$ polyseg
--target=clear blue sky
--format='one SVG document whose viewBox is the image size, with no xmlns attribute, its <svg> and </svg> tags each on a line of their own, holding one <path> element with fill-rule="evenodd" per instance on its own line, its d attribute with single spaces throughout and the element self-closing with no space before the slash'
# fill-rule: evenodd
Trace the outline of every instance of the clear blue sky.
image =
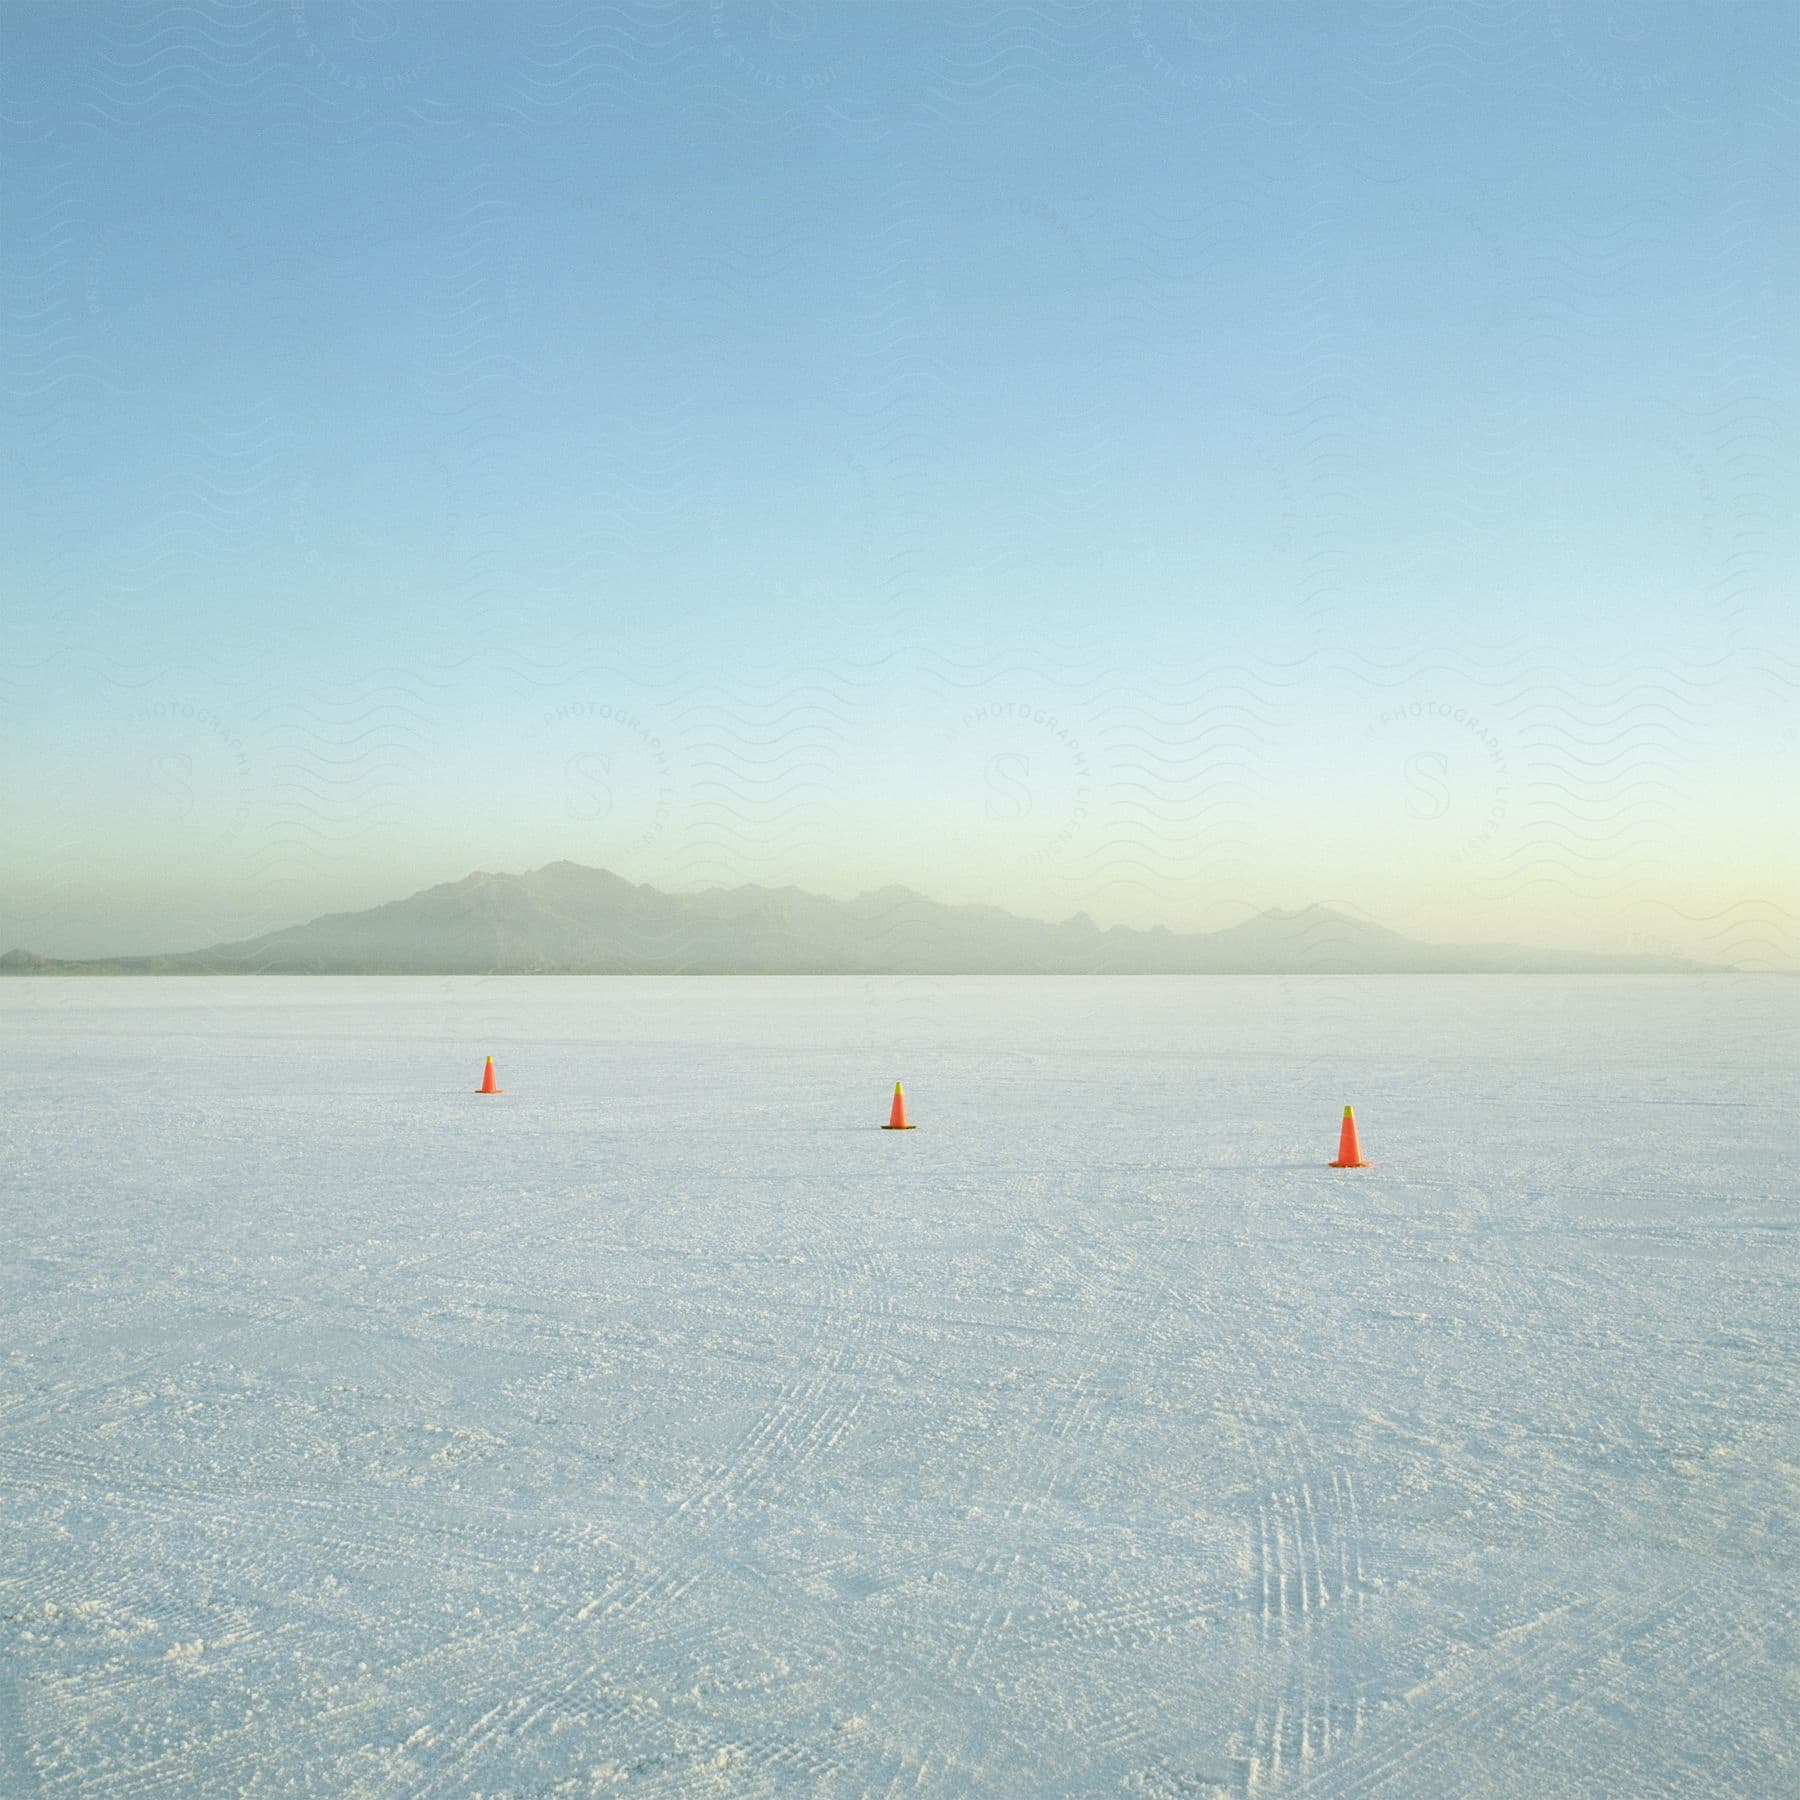
<svg viewBox="0 0 1800 1800">
<path fill-rule="evenodd" d="M 1791 965 L 1796 956 L 1795 247 L 1800 11 L 1785 5 L 839 7 L 810 0 L 593 8 L 251 2 L 183 8 L 13 5 L 2 20 L 5 665 L 0 671 L 0 942 L 68 952 L 194 945 L 488 868 L 574 858 L 667 886 L 789 881 L 843 894 L 897 879 L 943 897 L 1187 929 L 1228 924 L 1254 907 L 1332 900 L 1425 936 L 1692 948 Z"/>
</svg>

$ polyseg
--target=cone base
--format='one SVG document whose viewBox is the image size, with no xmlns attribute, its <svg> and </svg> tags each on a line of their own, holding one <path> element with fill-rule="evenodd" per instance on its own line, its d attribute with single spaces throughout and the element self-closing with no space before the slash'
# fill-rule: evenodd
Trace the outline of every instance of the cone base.
<svg viewBox="0 0 1800 1800">
<path fill-rule="evenodd" d="M 1334 1161 L 1327 1166 L 1335 1168 L 1361 1168 L 1369 1166 L 1365 1160 L 1347 1161 Z"/>
<path fill-rule="evenodd" d="M 904 1131 L 916 1129 L 916 1126 L 909 1124 L 901 1125 L 885 1124 L 879 1128 L 886 1130 L 899 1130 Z"/>
</svg>

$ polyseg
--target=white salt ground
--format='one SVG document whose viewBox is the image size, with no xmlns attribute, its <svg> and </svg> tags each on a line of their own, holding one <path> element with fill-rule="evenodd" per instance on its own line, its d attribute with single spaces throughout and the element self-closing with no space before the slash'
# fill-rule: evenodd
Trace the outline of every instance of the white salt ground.
<svg viewBox="0 0 1800 1800">
<path fill-rule="evenodd" d="M 14 981 L 0 988 L 0 1791 L 9 1794 L 1065 1794 L 1772 1795 L 1800 1790 L 1800 1350 L 1795 1281 L 1800 983 L 1745 979 Z M 1330 1171 L 1343 1102 L 1355 1103 L 1369 1170 Z M 898 1076 L 918 1131 L 879 1131 Z M 490 1050 L 506 1094 L 473 1095 Z"/>
</svg>

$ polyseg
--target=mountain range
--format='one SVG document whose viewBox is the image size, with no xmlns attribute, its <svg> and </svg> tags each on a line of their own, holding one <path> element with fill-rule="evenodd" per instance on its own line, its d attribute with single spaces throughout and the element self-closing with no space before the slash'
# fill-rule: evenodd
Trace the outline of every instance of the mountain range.
<svg viewBox="0 0 1800 1800">
<path fill-rule="evenodd" d="M 739 887 L 676 895 L 563 860 L 525 874 L 477 873 L 365 911 L 332 914 L 250 939 L 183 953 L 83 960 L 53 959 L 18 949 L 0 957 L 0 974 L 826 974 L 1571 973 L 1696 972 L 1702 965 L 1666 956 L 1591 954 L 1499 945 L 1443 946 L 1421 943 L 1322 905 L 1263 914 L 1210 934 L 1100 927 L 1080 912 L 1061 924 L 1028 919 L 985 905 L 945 905 L 896 885 L 841 902 L 793 888 Z"/>
</svg>

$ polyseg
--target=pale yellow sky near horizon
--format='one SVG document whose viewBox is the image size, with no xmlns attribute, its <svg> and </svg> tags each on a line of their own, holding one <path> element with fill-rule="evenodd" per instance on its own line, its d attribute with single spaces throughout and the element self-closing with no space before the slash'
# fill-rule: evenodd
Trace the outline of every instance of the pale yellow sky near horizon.
<svg viewBox="0 0 1800 1800">
<path fill-rule="evenodd" d="M 384 902 L 482 868 L 515 872 L 566 858 L 674 891 L 744 883 L 799 886 L 840 898 L 895 882 L 947 903 L 988 903 L 1025 915 L 1187 931 L 1220 929 L 1264 908 L 1331 904 L 1423 941 L 1662 952 L 1751 967 L 1800 967 L 1800 833 L 1790 828 L 1800 765 L 1778 680 L 1687 688 L 1660 670 L 1562 694 L 1488 674 L 1262 679 L 1240 670 L 1162 688 L 1025 667 L 970 689 L 914 679 L 902 734 L 886 691 L 833 692 L 830 676 L 759 689 L 754 678 L 635 688 L 618 675 L 441 697 L 424 683 L 376 701 L 324 691 L 302 709 L 275 709 L 191 675 L 140 688 L 92 740 L 61 727 L 54 686 L 19 694 L 14 722 L 71 741 L 59 765 L 0 794 L 8 863 L 0 884 L 0 945 L 71 956 L 187 949 Z"/>
</svg>

